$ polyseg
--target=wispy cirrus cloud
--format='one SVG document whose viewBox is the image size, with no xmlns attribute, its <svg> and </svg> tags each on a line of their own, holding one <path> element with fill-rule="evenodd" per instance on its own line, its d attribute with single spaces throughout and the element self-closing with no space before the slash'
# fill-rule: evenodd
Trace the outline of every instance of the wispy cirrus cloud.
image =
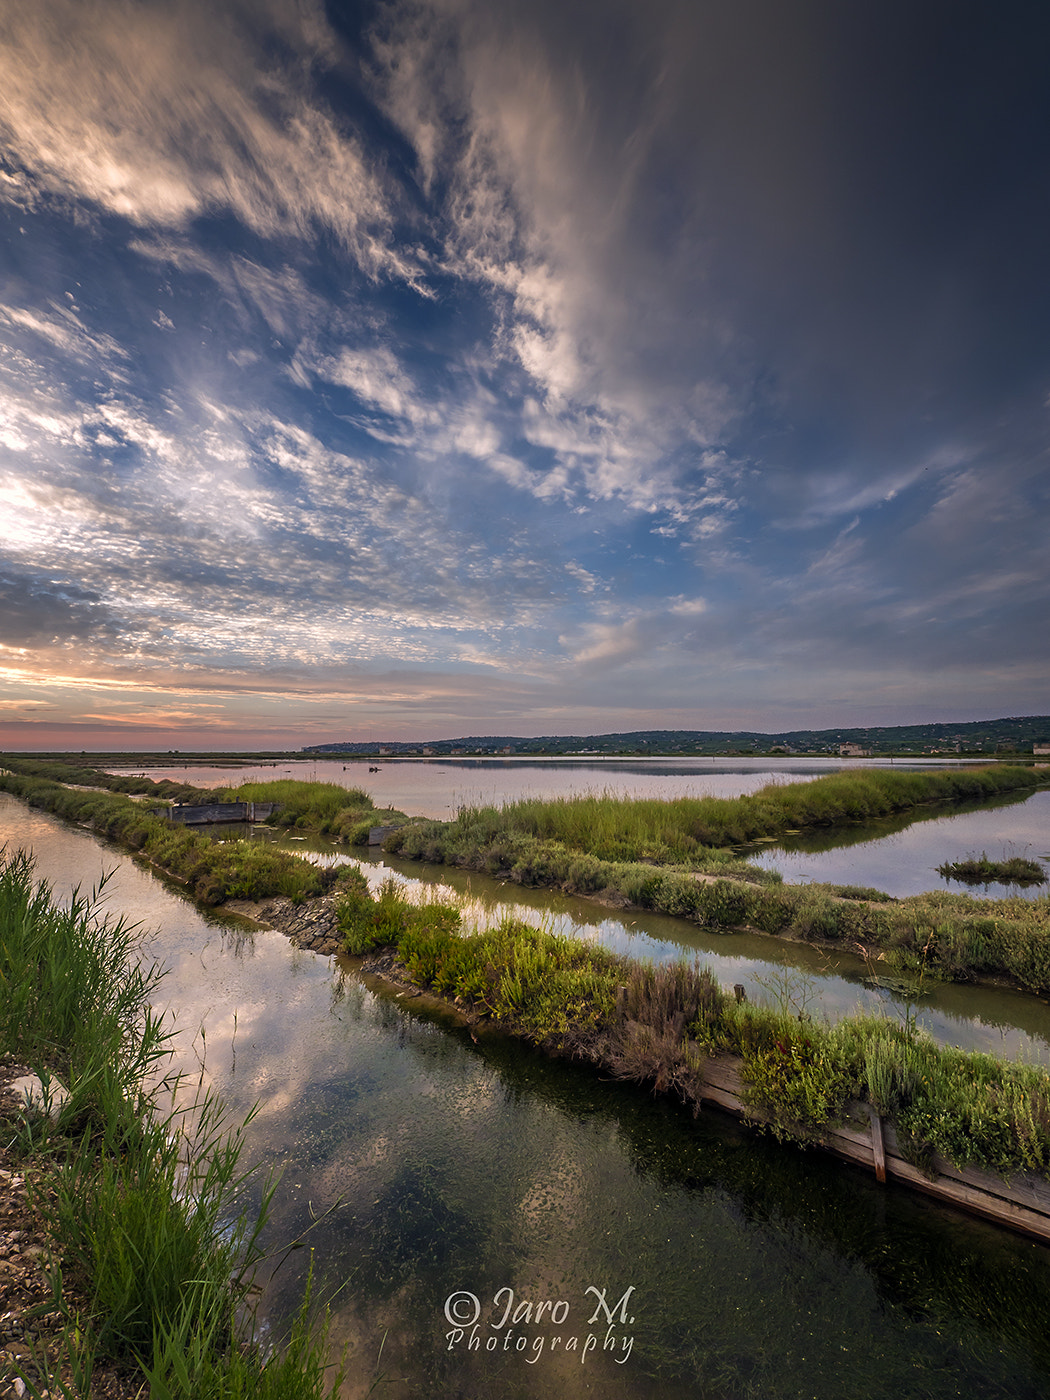
<svg viewBox="0 0 1050 1400">
<path fill-rule="evenodd" d="M 45 4 L 8 7 L 0 31 L 0 127 L 9 174 L 0 192 L 17 201 L 46 195 L 86 204 L 144 229 L 185 229 L 195 218 L 229 213 L 264 237 L 311 237 L 326 230 L 342 242 L 368 274 L 418 281 L 421 268 L 391 232 L 398 217 L 396 190 L 370 161 L 360 142 L 312 89 L 311 76 L 332 58 L 334 42 L 319 4 L 209 5 L 196 0 L 138 3 L 129 0 L 50 0 Z"/>
<path fill-rule="evenodd" d="M 770 1 L 750 10 L 611 0 L 361 0 L 38 0 L 0 15 L 0 477 L 0 565 L 10 622 L 0 663 L 64 686 L 93 715 L 76 678 L 112 697 L 137 680 L 174 724 L 274 715 L 284 695 L 337 724 L 339 696 L 415 730 L 412 714 L 511 717 L 541 730 L 603 713 L 614 728 L 710 721 L 713 704 L 751 724 L 780 707 L 899 702 L 910 693 L 1003 697 L 1009 712 L 1044 704 L 1046 661 L 1032 651 L 1046 603 L 1046 218 L 1034 201 L 1047 141 L 1045 74 L 994 22 L 960 17 L 949 53 L 931 13 L 912 7 L 906 46 L 889 26 L 824 25 Z M 990 75 L 988 95 L 973 88 L 971 60 Z"/>
<path fill-rule="evenodd" d="M 632 189 L 653 133 L 614 122 L 606 135 L 608 113 L 598 92 L 588 88 L 598 75 L 557 59 L 519 11 L 505 17 L 514 38 L 481 7 L 456 0 L 444 6 L 397 9 L 377 40 L 376 88 L 387 111 L 411 142 L 425 187 L 444 189 L 445 265 L 458 276 L 488 289 L 499 325 L 492 352 L 524 374 L 521 432 L 533 447 L 550 454 L 556 471 L 594 499 L 615 499 L 643 512 L 663 507 L 690 514 L 695 449 L 720 441 L 739 410 L 735 392 L 713 363 L 682 385 L 684 363 L 667 363 L 667 345 L 654 346 L 652 317 L 671 289 L 663 286 L 657 304 L 649 300 L 657 268 L 639 272 Z M 676 269 L 664 263 L 659 272 L 673 286 Z M 700 363 L 694 340 L 689 358 Z M 631 278 L 618 275 L 631 262 Z"/>
</svg>

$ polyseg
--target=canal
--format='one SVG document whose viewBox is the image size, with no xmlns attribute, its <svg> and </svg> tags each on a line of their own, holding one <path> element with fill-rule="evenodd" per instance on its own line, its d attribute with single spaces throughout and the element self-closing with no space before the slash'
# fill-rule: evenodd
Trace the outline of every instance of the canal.
<svg viewBox="0 0 1050 1400">
<path fill-rule="evenodd" d="M 282 1174 L 269 1231 L 272 1265 L 264 1274 L 263 1310 L 276 1334 L 300 1297 L 309 1263 L 332 1311 L 333 1346 L 348 1348 L 348 1396 L 575 1397 L 850 1397 L 1045 1396 L 1050 1392 L 1050 1351 L 1044 1319 L 1050 1257 L 1046 1248 L 959 1215 L 818 1154 L 780 1146 L 711 1111 L 696 1119 L 630 1086 L 602 1082 L 577 1066 L 552 1062 L 500 1037 L 461 1030 L 363 982 L 350 967 L 295 950 L 279 935 L 204 916 L 152 874 L 84 832 L 0 795 L 0 842 L 34 849 L 38 871 L 61 894 L 110 870 L 106 906 L 142 922 L 145 954 L 168 967 L 160 996 L 172 1019 L 177 1066 L 217 1087 L 238 1116 L 260 1106 L 247 1131 L 249 1155 Z M 1040 1015 L 1025 1029 L 973 988 L 967 1017 L 1047 1043 Z M 633 935 L 674 944 L 670 929 Z"/>
</svg>

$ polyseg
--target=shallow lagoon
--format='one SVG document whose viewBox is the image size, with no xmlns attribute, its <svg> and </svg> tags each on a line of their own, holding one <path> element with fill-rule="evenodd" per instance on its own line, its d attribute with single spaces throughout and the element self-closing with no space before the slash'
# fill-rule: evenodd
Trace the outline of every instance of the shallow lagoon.
<svg viewBox="0 0 1050 1400">
<path fill-rule="evenodd" d="M 378 807 L 392 807 L 414 816 L 447 819 L 463 806 L 502 805 L 527 797 L 555 798 L 584 793 L 609 793 L 616 796 L 669 798 L 705 795 L 731 797 L 754 791 L 771 782 L 795 782 L 855 767 L 898 767 L 906 771 L 925 771 L 948 767 L 948 761 L 820 758 L 690 758 L 676 759 L 584 758 L 472 758 L 320 759 L 311 756 L 300 760 L 242 766 L 178 766 L 148 769 L 148 775 L 204 786 L 214 786 L 287 777 L 340 784 L 366 791 Z"/>
<path fill-rule="evenodd" d="M 379 807 L 392 807 L 414 816 L 448 819 L 464 805 L 501 805 L 526 797 L 554 798 L 586 793 L 665 798 L 706 796 L 732 797 L 755 791 L 769 783 L 802 781 L 857 766 L 918 770 L 944 769 L 950 760 L 766 759 L 605 760 L 511 759 L 380 759 L 380 772 L 370 774 L 368 762 L 305 761 L 239 768 L 189 767 L 149 770 L 149 775 L 204 786 L 222 786 L 289 776 L 362 788 Z M 1039 858 L 1050 871 L 1050 790 L 974 808 L 930 807 L 884 821 L 793 837 L 745 851 L 749 859 L 778 870 L 790 881 L 817 881 L 873 887 L 898 897 L 935 888 L 993 898 L 1020 894 L 1032 899 L 1046 896 L 1050 885 L 973 887 L 939 876 L 936 866 L 984 851 L 993 859 L 1016 855 Z"/>
<path fill-rule="evenodd" d="M 109 902 L 158 931 L 147 949 L 171 968 L 161 988 L 180 1031 L 174 1046 L 182 1066 L 218 1086 L 239 1113 L 260 1104 L 248 1132 L 250 1152 L 283 1171 L 270 1237 L 275 1250 L 308 1229 L 317 1276 L 332 1299 L 334 1341 L 350 1345 L 350 1396 L 373 1394 L 490 1397 L 772 1397 L 1038 1397 L 1050 1392 L 1050 1360 L 1042 1310 L 1050 1280 L 1050 1250 L 935 1206 L 850 1167 L 762 1139 L 712 1111 L 697 1120 L 628 1086 L 603 1083 L 575 1066 L 551 1063 L 501 1038 L 464 1032 L 365 986 L 352 970 L 293 948 L 281 937 L 206 919 L 153 876 L 84 832 L 0 796 L 0 840 L 35 847 L 40 872 L 62 889 L 110 869 Z M 310 1251 L 302 1248 L 278 1266 L 263 1299 L 275 1328 L 300 1296 Z M 566 1317 L 495 1327 L 507 1301 L 503 1289 L 514 1289 L 515 1303 L 562 1302 Z M 453 1293 L 477 1296 L 480 1331 L 457 1339 L 444 1311 L 475 1305 Z M 592 1325 L 600 1293 L 616 1318 L 611 1332 L 601 1311 Z"/>
</svg>

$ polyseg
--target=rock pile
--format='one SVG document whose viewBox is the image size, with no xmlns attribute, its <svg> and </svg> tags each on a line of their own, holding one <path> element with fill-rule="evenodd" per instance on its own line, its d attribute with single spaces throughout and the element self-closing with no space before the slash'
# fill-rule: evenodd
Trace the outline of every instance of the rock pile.
<svg viewBox="0 0 1050 1400">
<path fill-rule="evenodd" d="M 339 933 L 335 899 L 331 896 L 321 896 L 298 905 L 285 897 L 279 897 L 261 905 L 256 916 L 259 921 L 285 934 L 294 946 L 330 956 L 343 950 L 343 941 Z"/>
</svg>

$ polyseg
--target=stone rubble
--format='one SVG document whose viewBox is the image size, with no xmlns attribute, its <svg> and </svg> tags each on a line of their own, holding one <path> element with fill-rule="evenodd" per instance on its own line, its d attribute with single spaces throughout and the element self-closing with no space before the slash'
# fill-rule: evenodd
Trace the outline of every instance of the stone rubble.
<svg viewBox="0 0 1050 1400">
<path fill-rule="evenodd" d="M 343 941 L 339 932 L 335 896 L 324 895 L 298 905 L 285 897 L 279 897 L 261 904 L 253 915 L 256 920 L 285 934 L 294 946 L 324 955 L 336 954 L 343 950 Z"/>
</svg>

